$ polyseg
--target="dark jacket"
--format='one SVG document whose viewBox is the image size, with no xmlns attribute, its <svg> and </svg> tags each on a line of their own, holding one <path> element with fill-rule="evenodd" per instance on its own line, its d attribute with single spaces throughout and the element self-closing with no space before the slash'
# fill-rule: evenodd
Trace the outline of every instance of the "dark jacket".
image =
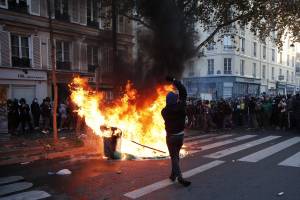
<svg viewBox="0 0 300 200">
<path fill-rule="evenodd" d="M 181 83 L 180 81 L 175 80 L 173 83 L 178 90 L 179 92 L 179 100 L 176 104 L 166 105 L 166 107 L 162 109 L 161 113 L 163 118 L 165 122 L 165 128 L 168 136 L 174 134 L 176 134 L 184 130 L 185 126 L 186 110 L 186 104 L 187 92 L 185 88 Z"/>
<path fill-rule="evenodd" d="M 41 115 L 40 114 L 40 107 L 38 103 L 36 102 L 32 102 L 31 107 L 31 111 L 32 115 L 37 116 Z"/>
<path fill-rule="evenodd" d="M 298 120 L 300 119 L 300 97 L 298 94 L 293 101 L 293 109 L 295 118 Z"/>
</svg>

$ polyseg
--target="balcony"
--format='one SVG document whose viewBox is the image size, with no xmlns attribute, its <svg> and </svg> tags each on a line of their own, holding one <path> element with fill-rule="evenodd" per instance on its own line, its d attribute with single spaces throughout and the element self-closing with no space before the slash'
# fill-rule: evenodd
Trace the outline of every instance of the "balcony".
<svg viewBox="0 0 300 200">
<path fill-rule="evenodd" d="M 233 45 L 224 45 L 224 50 L 234 50 L 236 47 Z"/>
<path fill-rule="evenodd" d="M 231 70 L 228 70 L 224 71 L 224 74 L 232 74 L 232 71 Z"/>
<path fill-rule="evenodd" d="M 99 23 L 96 21 L 92 21 L 88 19 L 87 22 L 87 26 L 95 28 L 99 28 Z"/>
<path fill-rule="evenodd" d="M 30 61 L 30 59 L 28 58 L 22 58 L 16 57 L 12 57 L 12 66 L 14 67 L 27 68 L 31 68 Z"/>
<path fill-rule="evenodd" d="M 95 73 L 96 69 L 98 66 L 94 65 L 88 65 L 88 72 L 93 73 Z"/>
<path fill-rule="evenodd" d="M 57 61 L 56 64 L 56 68 L 59 70 L 71 70 L 71 63 L 69 62 L 65 62 Z"/>
<path fill-rule="evenodd" d="M 58 10 L 56 10 L 55 13 L 55 19 L 63 21 L 70 22 L 70 16 L 66 13 L 62 13 Z"/>
<path fill-rule="evenodd" d="M 25 3 L 27 2 L 21 1 L 18 3 L 15 2 L 17 1 L 8 1 L 8 9 L 16 12 L 24 13 L 28 13 L 28 5 Z"/>
</svg>

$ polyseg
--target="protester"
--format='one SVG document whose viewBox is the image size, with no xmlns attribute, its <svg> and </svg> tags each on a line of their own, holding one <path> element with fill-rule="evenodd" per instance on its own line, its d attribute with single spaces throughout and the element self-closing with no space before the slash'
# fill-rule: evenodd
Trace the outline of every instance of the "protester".
<svg viewBox="0 0 300 200">
<path fill-rule="evenodd" d="M 41 105 L 41 113 L 43 121 L 43 128 L 42 132 L 46 134 L 47 133 L 49 133 L 50 126 L 51 110 L 50 98 L 48 97 L 46 97 L 43 101 L 43 103 Z"/>
<path fill-rule="evenodd" d="M 183 179 L 179 164 L 179 158 L 180 160 L 179 153 L 181 148 L 183 144 L 184 132 L 185 124 L 186 110 L 185 112 L 186 107 L 186 103 L 187 93 L 185 87 L 178 81 L 173 78 L 168 77 L 166 80 L 172 82 L 179 92 L 179 98 L 174 92 L 169 92 L 166 97 L 166 106 L 161 112 L 163 118 L 165 122 L 165 127 L 167 135 L 166 140 L 169 152 L 171 159 L 172 167 L 172 171 L 170 177 L 171 181 L 175 181 L 177 177 L 179 183 L 186 187 L 192 183 L 184 179 Z"/>
<path fill-rule="evenodd" d="M 31 111 L 33 118 L 33 122 L 35 130 L 38 130 L 39 129 L 40 113 L 40 107 L 38 101 L 38 99 L 36 98 L 34 98 L 31 105 Z"/>
<path fill-rule="evenodd" d="M 32 129 L 31 121 L 30 116 L 30 110 L 29 106 L 24 98 L 21 98 L 19 102 L 20 104 L 19 108 L 20 118 L 20 130 L 22 134 L 28 133 L 30 129 Z"/>
</svg>

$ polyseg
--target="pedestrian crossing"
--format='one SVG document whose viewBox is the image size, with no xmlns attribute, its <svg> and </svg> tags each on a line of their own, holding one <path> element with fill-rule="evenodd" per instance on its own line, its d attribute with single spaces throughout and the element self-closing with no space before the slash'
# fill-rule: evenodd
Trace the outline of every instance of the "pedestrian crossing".
<svg viewBox="0 0 300 200">
<path fill-rule="evenodd" d="M 44 191 L 37 190 L 33 190 L 29 191 L 28 190 L 34 186 L 31 182 L 24 181 L 24 177 L 20 176 L 9 176 L 7 177 L 0 177 L 0 200 L 37 200 L 47 198 L 51 196 L 51 195 Z"/>
<path fill-rule="evenodd" d="M 300 137 L 294 137 L 290 138 L 288 137 L 269 135 L 271 136 L 249 135 L 239 135 L 225 134 L 217 136 L 214 134 L 203 134 L 205 135 L 190 137 L 184 141 L 184 147 L 186 150 L 188 155 L 191 155 L 202 152 L 204 153 L 203 157 L 214 159 L 220 159 L 241 152 L 245 150 L 250 150 L 254 147 L 260 147 L 260 145 L 270 145 L 260 150 L 256 151 L 237 159 L 237 161 L 242 162 L 251 162 L 253 163 L 258 162 L 278 153 L 295 145 L 300 143 Z M 279 166 L 300 167 L 300 150 L 299 152 L 291 156 L 278 164 Z M 205 153 L 206 150 L 212 150 L 216 148 L 225 147 L 224 149 L 214 152 L 206 154 Z M 226 146 L 231 145 L 230 148 Z M 278 142 L 281 138 L 282 141 Z M 239 143 L 236 145 L 234 144 Z"/>
</svg>

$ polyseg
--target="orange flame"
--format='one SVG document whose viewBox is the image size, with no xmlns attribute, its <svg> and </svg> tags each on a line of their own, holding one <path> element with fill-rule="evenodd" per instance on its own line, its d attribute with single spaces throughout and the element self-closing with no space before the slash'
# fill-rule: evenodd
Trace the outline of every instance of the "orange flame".
<svg viewBox="0 0 300 200">
<path fill-rule="evenodd" d="M 173 90 L 173 85 L 158 86 L 153 96 L 142 101 L 141 107 L 138 103 L 138 94 L 137 90 L 133 88 L 133 85 L 129 80 L 126 86 L 123 96 L 119 99 L 115 100 L 110 106 L 105 103 L 103 93 L 94 91 L 87 85 L 87 80 L 79 77 L 73 79 L 73 81 L 70 85 L 71 91 L 71 100 L 75 103 L 78 108 L 77 112 L 79 116 L 84 117 L 87 126 L 92 129 L 95 134 L 102 137 L 109 137 L 111 134 L 100 129 L 100 126 L 116 127 L 122 130 L 121 149 L 120 149 L 122 153 L 126 153 L 141 157 L 166 156 L 168 151 L 165 142 L 165 132 L 164 121 L 161 115 L 161 111 L 165 105 L 165 97 L 168 92 Z M 136 143 L 144 145 L 166 152 L 166 154 L 155 150 L 138 145 Z"/>
</svg>

